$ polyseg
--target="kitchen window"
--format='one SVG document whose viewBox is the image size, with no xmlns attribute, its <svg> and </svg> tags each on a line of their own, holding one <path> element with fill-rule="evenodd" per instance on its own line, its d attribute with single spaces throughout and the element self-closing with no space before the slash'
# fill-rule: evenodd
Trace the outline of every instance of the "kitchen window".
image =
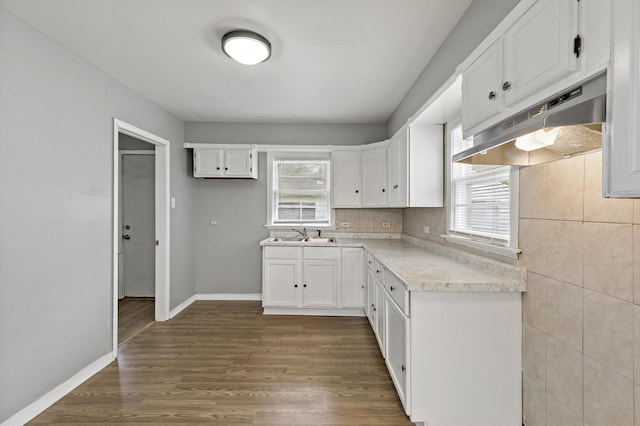
<svg viewBox="0 0 640 426">
<path fill-rule="evenodd" d="M 451 162 L 450 167 L 449 196 L 448 240 L 514 258 L 519 250 L 511 248 L 517 245 L 517 168 L 509 166 L 482 165 Z M 472 147 L 473 143 L 472 139 L 463 140 L 461 125 L 454 125 L 448 133 L 450 153 L 454 154 Z"/>
<path fill-rule="evenodd" d="M 269 224 L 275 226 L 279 225 L 288 226 L 328 226 L 332 224 L 332 214 L 330 204 L 330 160 L 324 156 L 311 155 L 311 159 L 307 157 L 289 158 L 291 155 L 281 155 L 271 159 L 271 173 L 269 195 L 270 213 Z"/>
</svg>

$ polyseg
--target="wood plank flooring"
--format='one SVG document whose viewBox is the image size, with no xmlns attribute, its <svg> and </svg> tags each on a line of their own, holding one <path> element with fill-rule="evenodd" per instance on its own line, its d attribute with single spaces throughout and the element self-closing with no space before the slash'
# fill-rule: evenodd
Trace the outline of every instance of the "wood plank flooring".
<svg viewBox="0 0 640 426">
<path fill-rule="evenodd" d="M 146 298 L 126 297 L 118 301 L 118 343 L 120 346 L 133 336 L 143 330 L 154 322 L 155 314 L 155 298 Z"/>
<path fill-rule="evenodd" d="M 404 413 L 366 318 L 263 316 L 260 302 L 198 301 L 169 322 L 154 323 L 120 347 L 118 359 L 33 420 L 31 424 L 84 424 L 91 423 L 136 424 L 313 425 L 412 425 Z"/>
</svg>

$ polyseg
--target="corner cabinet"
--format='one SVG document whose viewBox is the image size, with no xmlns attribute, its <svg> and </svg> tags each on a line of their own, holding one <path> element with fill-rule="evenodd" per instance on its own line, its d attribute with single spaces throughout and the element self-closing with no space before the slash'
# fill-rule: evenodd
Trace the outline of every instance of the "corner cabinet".
<svg viewBox="0 0 640 426">
<path fill-rule="evenodd" d="M 388 141 L 385 141 L 364 146 L 362 150 L 362 181 L 363 185 L 362 204 L 363 207 L 387 207 L 387 151 Z"/>
<path fill-rule="evenodd" d="M 607 109 L 607 124 L 603 160 L 603 188 L 605 197 L 640 197 L 640 123 L 638 118 L 640 114 L 640 28 L 638 24 L 640 17 L 640 0 L 618 0 L 613 4 L 612 37 L 612 65 L 610 75 L 610 88 Z"/>
<path fill-rule="evenodd" d="M 193 169 L 194 177 L 201 178 L 243 178 L 258 179 L 258 166 L 257 162 L 258 158 L 256 145 L 210 144 L 197 144 L 185 143 L 184 148 L 193 148 Z"/>
</svg>

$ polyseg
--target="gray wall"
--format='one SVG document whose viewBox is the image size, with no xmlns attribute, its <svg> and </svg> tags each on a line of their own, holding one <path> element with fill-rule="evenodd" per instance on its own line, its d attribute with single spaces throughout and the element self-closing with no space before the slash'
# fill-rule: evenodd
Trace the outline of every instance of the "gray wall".
<svg viewBox="0 0 640 426">
<path fill-rule="evenodd" d="M 387 135 L 391 136 L 430 98 L 454 72 L 456 68 L 504 18 L 515 6 L 520 0 L 473 0 L 471 4 L 412 86 L 387 122 Z"/>
<path fill-rule="evenodd" d="M 171 279 L 172 283 L 171 305 L 176 305 L 194 293 L 193 239 L 194 183 L 188 176 L 188 152 L 180 147 L 184 139 L 184 124 L 60 46 L 4 9 L 0 10 L 0 423 L 112 350 L 112 141 L 114 116 L 171 140 L 171 192 L 178 195 L 178 207 L 171 211 L 172 243 Z"/>
<path fill-rule="evenodd" d="M 266 237 L 267 233 L 265 227 L 267 211 L 267 180 L 266 153 L 259 153 L 258 163 L 259 179 L 198 179 L 196 187 L 196 292 L 200 294 L 221 293 L 261 293 L 261 249 L 258 242 Z M 209 226 L 210 219 L 218 221 L 218 226 Z"/>
<path fill-rule="evenodd" d="M 261 250 L 257 243 L 268 235 L 264 227 L 267 220 L 267 177 L 266 153 L 261 153 L 259 157 L 259 181 L 235 179 L 198 180 L 196 186 L 196 221 L 195 226 L 196 238 L 196 292 L 200 294 L 223 293 L 261 293 Z M 194 143 L 230 143 L 289 144 L 305 145 L 315 144 L 355 145 L 385 140 L 385 126 L 378 124 L 365 125 L 333 124 L 212 123 L 186 122 L 185 127 L 185 140 Z M 219 221 L 217 226 L 208 225 L 211 219 Z"/>
<path fill-rule="evenodd" d="M 125 134 L 119 133 L 119 150 L 155 150 L 155 146 L 152 144 L 135 138 Z"/>
<path fill-rule="evenodd" d="M 386 129 L 384 124 L 323 124 L 297 123 L 229 123 L 207 122 L 185 122 L 185 141 L 196 143 L 236 143 L 269 144 L 327 145 L 354 145 L 371 143 L 386 140 Z"/>
</svg>

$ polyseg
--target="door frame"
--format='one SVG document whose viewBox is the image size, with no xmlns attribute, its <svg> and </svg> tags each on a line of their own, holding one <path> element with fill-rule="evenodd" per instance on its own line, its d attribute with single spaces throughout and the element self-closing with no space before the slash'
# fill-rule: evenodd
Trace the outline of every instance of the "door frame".
<svg viewBox="0 0 640 426">
<path fill-rule="evenodd" d="M 119 132 L 155 145 L 155 233 L 157 242 L 155 258 L 155 321 L 165 321 L 169 319 L 170 305 L 170 147 L 170 141 L 114 117 L 113 126 L 113 197 L 112 201 L 113 209 L 112 215 L 113 219 L 112 233 L 113 239 L 112 261 L 113 343 L 113 355 L 117 358 L 118 340 L 118 278 L 119 274 L 118 247 L 121 236 L 120 210 L 120 169 Z"/>
</svg>

